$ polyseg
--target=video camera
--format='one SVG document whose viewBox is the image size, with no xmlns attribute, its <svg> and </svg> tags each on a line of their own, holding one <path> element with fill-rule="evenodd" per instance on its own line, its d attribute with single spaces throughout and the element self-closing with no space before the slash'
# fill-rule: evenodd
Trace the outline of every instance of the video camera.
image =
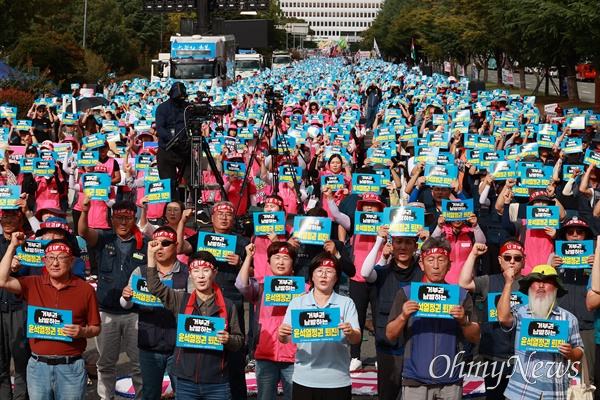
<svg viewBox="0 0 600 400">
<path fill-rule="evenodd" d="M 203 99 L 198 103 L 192 104 L 192 108 L 191 115 L 192 118 L 207 119 L 213 115 L 224 115 L 229 113 L 233 110 L 231 105 L 219 106 L 212 106 L 208 100 Z"/>
<path fill-rule="evenodd" d="M 265 85 L 266 89 L 266 91 L 264 95 L 265 100 L 269 102 L 273 102 L 274 100 L 283 99 L 283 95 L 280 91 L 276 91 L 274 90 L 272 85 Z"/>
</svg>

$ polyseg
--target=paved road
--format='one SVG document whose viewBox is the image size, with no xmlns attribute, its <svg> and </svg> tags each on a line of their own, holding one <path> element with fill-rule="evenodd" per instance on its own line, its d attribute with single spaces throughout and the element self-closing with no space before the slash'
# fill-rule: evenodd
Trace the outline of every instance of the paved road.
<svg viewBox="0 0 600 400">
<path fill-rule="evenodd" d="M 595 95 L 595 84 L 592 82 L 578 82 L 578 87 L 580 100 L 585 102 L 594 103 Z M 537 86 L 536 76 L 532 74 L 525 74 L 526 88 L 532 90 Z M 492 83 L 497 83 L 497 75 L 495 70 L 490 70 L 488 73 L 488 81 Z M 520 77 L 518 73 L 514 73 L 515 88 L 520 88 Z M 558 94 L 551 83 L 549 83 L 549 94 L 554 96 Z M 542 82 L 538 92 L 540 95 L 544 95 L 545 86 L 545 82 Z M 552 78 L 557 87 L 559 86 L 558 78 Z"/>
</svg>

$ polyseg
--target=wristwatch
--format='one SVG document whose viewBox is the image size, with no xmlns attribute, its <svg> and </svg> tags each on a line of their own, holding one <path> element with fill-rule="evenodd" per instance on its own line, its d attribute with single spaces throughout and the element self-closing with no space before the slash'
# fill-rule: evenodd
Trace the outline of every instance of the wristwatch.
<svg viewBox="0 0 600 400">
<path fill-rule="evenodd" d="M 465 327 L 469 325 L 470 325 L 471 321 L 470 323 L 469 318 L 467 315 L 466 320 L 466 322 L 459 325 L 462 327 Z"/>
</svg>

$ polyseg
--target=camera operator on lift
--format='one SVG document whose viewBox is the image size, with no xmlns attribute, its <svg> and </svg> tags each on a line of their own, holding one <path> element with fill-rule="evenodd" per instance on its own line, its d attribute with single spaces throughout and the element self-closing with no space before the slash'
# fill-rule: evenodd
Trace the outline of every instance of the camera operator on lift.
<svg viewBox="0 0 600 400">
<path fill-rule="evenodd" d="M 187 107 L 191 105 L 187 101 L 187 92 L 184 84 L 180 82 L 174 83 L 169 92 L 169 99 L 158 106 L 156 110 L 156 127 L 158 134 L 158 139 L 157 166 L 159 173 L 160 179 L 170 179 L 171 187 L 171 197 L 173 201 L 179 199 L 185 201 L 178 196 L 177 189 L 178 170 L 183 171 L 178 174 L 183 177 L 186 183 L 190 183 L 190 153 L 191 149 L 186 130 L 186 121 L 188 121 L 192 113 L 192 109 Z M 179 138 L 174 144 L 170 142 L 175 138 Z"/>
</svg>

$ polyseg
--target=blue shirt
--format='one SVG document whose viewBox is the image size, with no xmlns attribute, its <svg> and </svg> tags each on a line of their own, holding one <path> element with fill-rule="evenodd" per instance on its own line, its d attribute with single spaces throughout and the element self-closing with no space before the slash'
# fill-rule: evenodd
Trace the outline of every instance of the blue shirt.
<svg viewBox="0 0 600 400">
<path fill-rule="evenodd" d="M 347 347 L 347 338 L 341 330 L 342 340 L 337 342 L 320 342 L 298 343 L 292 381 L 305 387 L 316 388 L 338 388 L 351 386 L 350 369 L 350 358 Z M 358 317 L 354 302 L 349 298 L 333 292 L 327 304 L 322 308 L 339 308 L 342 322 L 349 322 L 354 329 L 359 328 Z M 320 309 L 314 298 L 314 289 L 305 295 L 293 299 L 288 306 L 283 322 L 292 326 L 291 310 L 306 309 Z"/>
<path fill-rule="evenodd" d="M 503 327 L 504 330 L 509 331 L 516 328 L 515 356 L 514 372 L 503 395 L 510 400 L 539 400 L 543 393 L 543 400 L 559 400 L 566 399 L 569 382 L 569 375 L 573 375 L 572 366 L 561 353 L 537 352 L 525 352 L 518 349 L 518 342 L 523 318 L 534 318 L 527 305 L 520 305 L 512 308 L 513 326 L 508 329 Z M 579 347 L 583 348 L 583 342 L 580 335 L 578 322 L 573 314 L 555 305 L 548 318 L 550 320 L 569 320 L 569 331 L 568 342 L 574 348 Z M 537 368 L 533 377 L 533 371 L 535 366 Z"/>
</svg>

